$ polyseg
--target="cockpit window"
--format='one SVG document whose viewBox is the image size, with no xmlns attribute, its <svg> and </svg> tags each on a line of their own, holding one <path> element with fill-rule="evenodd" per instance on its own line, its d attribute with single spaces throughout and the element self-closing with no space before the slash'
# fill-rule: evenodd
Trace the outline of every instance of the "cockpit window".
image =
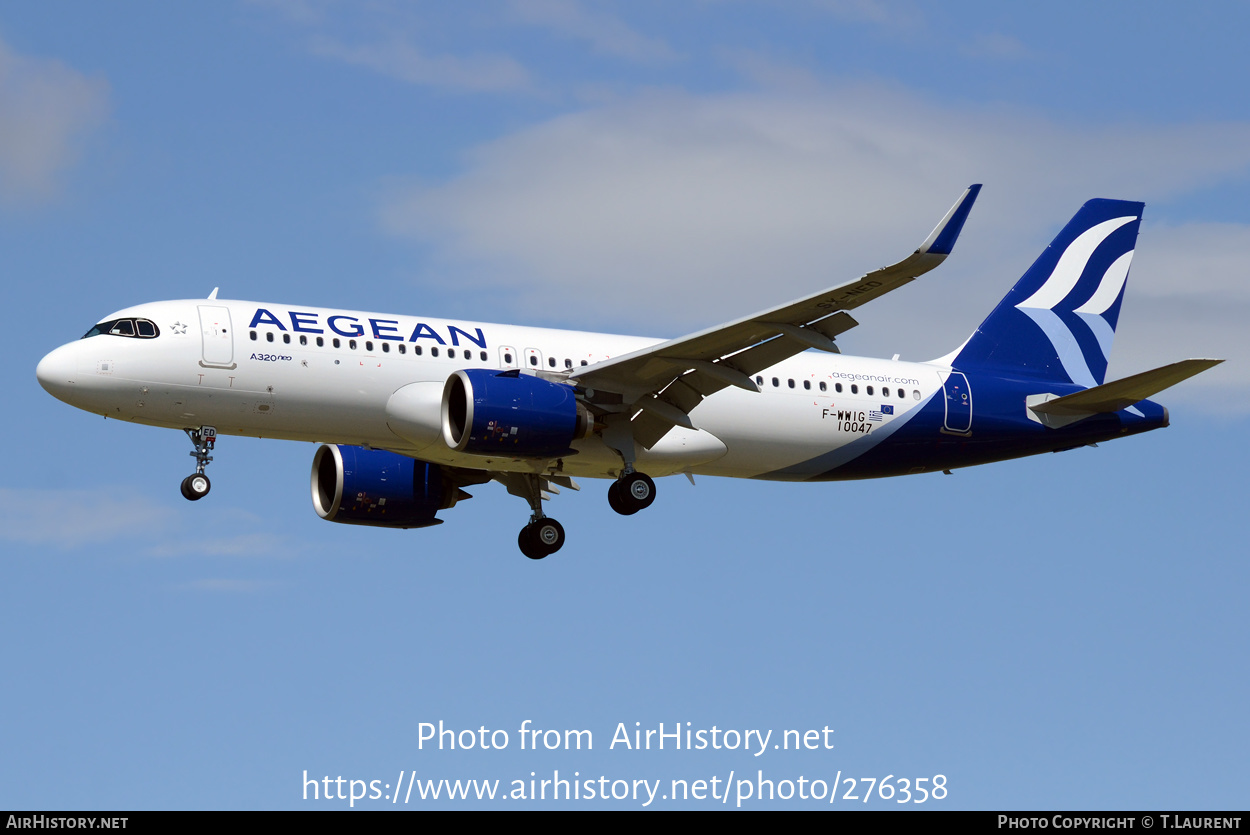
<svg viewBox="0 0 1250 835">
<path fill-rule="evenodd" d="M 140 338 L 154 338 L 159 336 L 159 330 L 153 321 L 145 319 L 138 319 L 125 318 L 99 323 L 89 330 L 82 338 L 87 338 L 104 334 Z"/>
</svg>

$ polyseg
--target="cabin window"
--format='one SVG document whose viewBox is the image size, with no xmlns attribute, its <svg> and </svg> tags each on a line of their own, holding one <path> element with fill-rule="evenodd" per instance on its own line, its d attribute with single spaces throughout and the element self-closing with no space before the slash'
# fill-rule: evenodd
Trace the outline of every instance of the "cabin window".
<svg viewBox="0 0 1250 835">
<path fill-rule="evenodd" d="M 780 383 L 779 384 L 779 380 L 777 377 L 773 377 L 772 380 L 772 385 L 775 387 L 779 387 Z"/>
<path fill-rule="evenodd" d="M 348 345 L 349 343 L 349 349 L 355 350 L 357 346 L 357 343 L 355 339 L 350 339 Z"/>
<path fill-rule="evenodd" d="M 417 344 L 414 348 L 414 355 L 419 356 L 423 355 L 423 347 Z"/>
<path fill-rule="evenodd" d="M 837 393 L 841 393 L 843 391 L 843 387 L 841 383 L 836 383 L 835 386 L 835 390 Z"/>
<path fill-rule="evenodd" d="M 341 348 L 341 340 L 336 337 L 332 339 L 332 346 L 336 349 Z"/>
<path fill-rule="evenodd" d="M 504 361 L 506 365 L 511 365 L 513 361 L 512 354 L 509 352 L 505 352 L 504 357 Z"/>
<path fill-rule="evenodd" d="M 319 335 L 316 339 L 316 347 L 324 347 L 324 338 Z"/>
<path fill-rule="evenodd" d="M 273 332 L 267 332 L 266 335 L 266 339 L 267 341 L 272 343 L 274 340 L 274 336 Z"/>
<path fill-rule="evenodd" d="M 283 340 L 284 344 L 290 344 L 290 334 L 284 332 L 283 336 Z"/>
<path fill-rule="evenodd" d="M 921 392 L 918 390 L 913 390 L 913 399 L 917 401 L 921 400 Z"/>
<path fill-rule="evenodd" d="M 874 393 L 874 389 L 872 385 L 866 387 L 866 391 L 867 395 L 872 396 Z"/>
<path fill-rule="evenodd" d="M 438 357 L 439 355 L 439 349 L 436 347 L 432 347 L 431 351 L 431 355 L 434 357 Z"/>
<path fill-rule="evenodd" d="M 389 342 L 382 342 L 382 353 L 389 353 L 390 349 Z"/>
<path fill-rule="evenodd" d="M 854 394 L 858 394 L 858 388 L 857 384 L 852 384 L 851 387 L 851 393 Z"/>
<path fill-rule="evenodd" d="M 809 380 L 804 380 L 803 382 L 803 386 L 805 390 L 810 390 L 811 388 L 811 381 Z"/>
<path fill-rule="evenodd" d="M 402 355 L 406 354 L 406 345 L 401 342 L 398 346 L 398 352 Z"/>
<path fill-rule="evenodd" d="M 819 384 L 819 390 L 823 392 L 827 391 L 827 386 L 825 382 L 821 381 Z"/>
<path fill-rule="evenodd" d="M 486 362 L 488 358 L 487 352 L 483 350 L 484 351 L 480 351 L 480 361 Z"/>
<path fill-rule="evenodd" d="M 538 360 L 536 355 L 529 355 L 529 361 L 532 366 L 538 366 Z"/>
<path fill-rule="evenodd" d="M 307 345 L 307 336 L 305 335 L 301 335 L 299 341 L 301 346 L 303 346 Z"/>
<path fill-rule="evenodd" d="M 257 332 L 253 331 L 251 331 L 249 335 L 250 335 L 250 339 L 253 341 L 257 341 L 258 340 L 258 336 Z"/>
<path fill-rule="evenodd" d="M 796 388 L 795 387 L 795 381 L 791 378 L 792 379 L 788 379 L 788 387 L 792 389 Z"/>
<path fill-rule="evenodd" d="M 588 366 L 588 361 L 586 360 L 581 360 L 580 365 L 583 366 Z"/>
</svg>

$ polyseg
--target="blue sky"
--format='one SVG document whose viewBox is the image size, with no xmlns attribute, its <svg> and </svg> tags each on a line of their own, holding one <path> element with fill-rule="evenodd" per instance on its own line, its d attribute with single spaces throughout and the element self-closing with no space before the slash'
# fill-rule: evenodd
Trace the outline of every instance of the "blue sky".
<svg viewBox="0 0 1250 835">
<path fill-rule="evenodd" d="M 947 777 L 950 808 L 1221 808 L 1245 806 L 1247 724 L 1245 515 L 1250 352 L 1242 335 L 1250 308 L 1243 254 L 1250 243 L 1250 105 L 1243 93 L 1245 8 L 1219 2 L 1177 12 L 1168 4 L 1047 5 L 813 2 L 351 4 L 307 1 L 203 5 L 0 4 L 0 249 L 4 256 L 7 463 L 0 484 L 4 563 L 0 806 L 39 808 L 339 808 L 346 803 L 303 800 L 302 774 L 393 782 L 401 770 L 436 779 L 529 779 L 529 773 L 631 780 L 728 778 Z M 597 481 L 553 503 L 570 544 L 537 565 L 515 551 L 525 505 L 490 484 L 428 531 L 380 531 L 322 523 L 307 505 L 312 445 L 225 437 L 215 453 L 212 497 L 192 507 L 176 491 L 191 462 L 182 434 L 96 419 L 49 398 L 33 378 L 38 358 L 118 308 L 155 299 L 221 296 L 674 337 L 853 277 L 910 252 L 969 182 L 986 183 L 955 254 L 939 271 L 859 312 L 860 326 L 840 340 L 848 353 L 921 359 L 945 354 L 971 331 L 1084 199 L 1109 196 L 1148 203 L 1110 372 L 1119 377 L 1190 355 L 1230 361 L 1160 397 L 1173 414 L 1169 430 L 1089 449 L 926 477 L 816 485 L 662 479 L 657 504 L 634 518 L 613 515 Z M 610 751 L 617 725 L 769 730 L 834 728 L 832 751 Z M 422 721 L 510 731 L 508 750 L 439 752 L 417 747 Z M 516 730 L 531 727 L 592 730 L 594 751 L 521 752 Z M 578 808 L 634 808 L 628 800 L 567 803 Z"/>
</svg>

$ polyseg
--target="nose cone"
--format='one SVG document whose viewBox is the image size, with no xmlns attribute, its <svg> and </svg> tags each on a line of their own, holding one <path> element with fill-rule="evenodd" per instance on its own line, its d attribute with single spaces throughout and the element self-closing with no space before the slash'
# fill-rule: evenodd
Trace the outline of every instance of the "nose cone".
<svg viewBox="0 0 1250 835">
<path fill-rule="evenodd" d="M 39 363 L 36 369 L 37 379 L 45 390 L 62 401 L 69 402 L 78 383 L 79 369 L 75 351 L 76 345 L 72 344 L 59 347 L 44 357 Z"/>
</svg>

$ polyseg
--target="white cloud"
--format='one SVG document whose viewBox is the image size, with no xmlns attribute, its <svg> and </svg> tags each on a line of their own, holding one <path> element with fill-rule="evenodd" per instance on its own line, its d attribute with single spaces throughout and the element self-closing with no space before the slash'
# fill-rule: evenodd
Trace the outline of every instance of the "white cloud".
<svg viewBox="0 0 1250 835">
<path fill-rule="evenodd" d="M 865 324 L 842 341 L 853 351 L 877 355 L 936 356 L 959 344 L 1085 199 L 1097 196 L 1158 201 L 1243 175 L 1250 163 L 1250 125 L 1235 123 L 1157 127 L 1138 125 L 1074 126 L 1011 108 L 942 106 L 883 84 L 778 94 L 694 95 L 658 92 L 560 117 L 481 146 L 468 155 L 462 175 L 442 184 L 414 186 L 391 195 L 381 211 L 385 228 L 430 246 L 440 283 L 451 279 L 470 292 L 481 290 L 512 318 L 672 335 L 764 308 L 850 278 L 909 253 L 969 182 L 986 182 L 986 189 L 950 265 L 856 315 Z M 1238 255 L 1244 228 L 1199 228 L 1151 240 L 1150 226 L 1133 272 L 1152 288 L 1150 259 L 1184 258 L 1201 240 L 1205 258 L 1225 265 Z M 1250 314 L 1247 300 L 1228 301 L 1229 274 L 1195 280 L 1187 298 L 1212 325 L 1202 331 L 1221 354 L 1250 358 L 1227 315 L 1231 306 Z M 1170 358 L 1193 353 L 1190 346 L 1176 340 Z M 1128 311 L 1142 310 L 1131 281 Z M 1159 322 L 1162 336 L 1184 331 Z"/>
<path fill-rule="evenodd" d="M 513 0 L 510 5 L 514 16 L 527 23 L 544 26 L 560 34 L 587 42 L 599 52 L 646 64 L 659 64 L 675 60 L 678 56 L 665 41 L 643 35 L 617 18 L 601 11 L 591 12 L 575 0 Z"/>
<path fill-rule="evenodd" d="M 103 121 L 108 111 L 109 88 L 105 80 L 89 78 L 58 61 L 21 56 L 0 40 L 0 201 L 12 205 L 44 202 L 56 194 L 61 174 L 78 160 L 85 137 Z"/>
<path fill-rule="evenodd" d="M 1225 223 L 1192 223 L 1176 226 L 1145 222 L 1140 236 L 1117 334 L 1117 343 L 1110 371 L 1118 377 L 1187 357 L 1211 357 L 1231 360 L 1161 398 L 1167 401 L 1182 399 L 1211 405 L 1214 401 L 1237 413 L 1250 412 L 1250 353 L 1244 337 L 1246 321 L 1250 320 L 1250 282 L 1246 278 L 1245 253 L 1250 251 L 1250 226 Z"/>
<path fill-rule="evenodd" d="M 92 490 L 0 488 L 0 540 L 63 549 L 106 547 L 113 551 L 120 541 L 130 554 L 158 557 L 290 557 L 295 552 L 292 543 L 276 534 L 248 529 L 263 521 L 253 514 L 233 508 L 217 508 L 211 530 L 204 529 L 202 517 L 189 507 L 170 508 L 131 490 L 107 486 Z"/>
<path fill-rule="evenodd" d="M 395 37 L 382 42 L 364 45 L 346 45 L 333 38 L 323 35 L 312 38 L 311 49 L 315 54 L 369 69 L 404 82 L 448 90 L 471 92 L 493 92 L 529 89 L 531 82 L 528 70 L 510 57 L 499 55 L 476 55 L 464 57 L 447 54 L 429 54 L 402 37 Z"/>
<path fill-rule="evenodd" d="M 892 28 L 915 28 L 924 25 L 924 17 L 913 2 L 883 2 L 883 0 L 814 0 L 814 7 L 845 21 L 859 23 L 869 23 Z"/>
<path fill-rule="evenodd" d="M 426 42 L 432 38 L 445 45 L 456 26 L 450 31 L 428 23 L 428 10 L 408 3 L 378 2 L 359 6 L 322 0 L 250 0 L 257 6 L 274 12 L 286 22 L 307 33 L 307 47 L 313 55 L 369 70 L 403 82 L 448 92 L 486 93 L 532 91 L 533 83 L 529 70 L 508 55 L 490 53 L 458 54 L 454 51 L 430 49 Z M 469 15 L 467 19 L 480 23 L 491 20 L 491 16 L 477 17 Z"/>
<path fill-rule="evenodd" d="M 1033 57 L 1033 52 L 1015 37 L 1001 33 L 985 33 L 973 37 L 971 41 L 964 45 L 960 50 L 964 55 L 975 58 L 988 58 L 996 60 L 1012 61 L 1023 60 Z"/>
<path fill-rule="evenodd" d="M 247 533 L 224 537 L 207 537 L 196 534 L 191 534 L 173 539 L 166 539 L 146 551 L 149 555 L 163 557 L 214 556 L 274 557 L 291 555 L 292 551 L 290 544 L 278 535 L 263 533 Z"/>
<path fill-rule="evenodd" d="M 66 548 L 109 542 L 128 537 L 138 546 L 171 524 L 175 516 L 173 512 L 141 496 L 112 489 L 90 490 L 44 490 L 0 488 L 0 537 L 9 541 Z"/>
<path fill-rule="evenodd" d="M 1247 278 L 1246 253 L 1250 253 L 1250 227 L 1241 224 L 1208 222 L 1176 225 L 1150 223 L 1148 210 L 1133 269 L 1134 291 L 1140 294 L 1175 301 L 1192 297 L 1196 292 L 1202 296 L 1235 304 L 1250 303 L 1250 282 Z"/>
</svg>

